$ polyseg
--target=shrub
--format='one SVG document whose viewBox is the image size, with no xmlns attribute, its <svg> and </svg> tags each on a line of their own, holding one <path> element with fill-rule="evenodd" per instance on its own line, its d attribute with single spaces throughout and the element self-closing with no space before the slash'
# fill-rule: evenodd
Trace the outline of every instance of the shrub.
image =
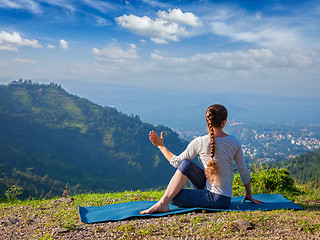
<svg viewBox="0 0 320 240">
<path fill-rule="evenodd" d="M 5 194 L 9 201 L 15 201 L 13 200 L 17 199 L 17 196 L 21 194 L 22 194 L 23 190 L 23 188 L 19 186 L 13 185 L 9 188 L 8 188 L 6 192 L 5 193 Z"/>
<path fill-rule="evenodd" d="M 291 178 L 287 169 L 272 169 L 254 168 L 251 174 L 251 185 L 253 194 L 264 193 L 280 193 L 285 195 L 288 194 L 298 194 L 299 192 L 295 184 L 295 180 Z M 240 176 L 238 172 L 234 177 L 233 186 L 233 195 L 245 195 L 245 189 L 241 181 Z"/>
</svg>

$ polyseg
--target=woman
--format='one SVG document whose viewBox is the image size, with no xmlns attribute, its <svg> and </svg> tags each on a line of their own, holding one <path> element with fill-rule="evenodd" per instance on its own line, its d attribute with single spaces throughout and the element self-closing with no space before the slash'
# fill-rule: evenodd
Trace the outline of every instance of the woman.
<svg viewBox="0 0 320 240">
<path fill-rule="evenodd" d="M 206 120 L 209 134 L 195 139 L 191 141 L 185 151 L 178 156 L 175 155 L 166 148 L 163 142 L 163 131 L 160 137 L 153 131 L 150 132 L 149 138 L 154 145 L 159 148 L 162 153 L 166 158 L 174 167 L 178 168 L 171 180 L 162 198 L 154 205 L 148 209 L 140 212 L 142 214 L 147 214 L 159 212 L 170 212 L 169 203 L 186 207 L 196 207 L 219 208 L 224 209 L 229 207 L 231 201 L 233 174 L 233 160 L 235 161 L 240 174 L 241 179 L 246 189 L 246 194 L 242 202 L 248 200 L 259 205 L 263 202 L 252 198 L 251 187 L 250 181 L 251 177 L 243 157 L 242 149 L 236 138 L 225 133 L 223 129 L 227 121 L 227 110 L 223 105 L 216 104 L 210 106 L 206 112 Z M 197 154 L 205 170 L 203 170 L 197 165 L 191 161 Z M 195 189 L 182 189 L 186 184 L 188 179 L 190 180 Z"/>
</svg>

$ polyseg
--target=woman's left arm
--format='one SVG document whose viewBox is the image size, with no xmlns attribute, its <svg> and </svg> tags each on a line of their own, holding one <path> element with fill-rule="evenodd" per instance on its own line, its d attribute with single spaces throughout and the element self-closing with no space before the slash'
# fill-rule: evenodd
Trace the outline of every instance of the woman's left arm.
<svg viewBox="0 0 320 240">
<path fill-rule="evenodd" d="M 248 183 L 243 186 L 245 186 L 246 194 L 242 202 L 244 203 L 247 199 L 248 200 L 256 204 L 262 204 L 262 201 L 255 199 L 254 200 L 252 196 L 251 185 L 251 181 L 248 182 Z"/>
<path fill-rule="evenodd" d="M 261 204 L 262 202 L 258 200 L 254 199 L 253 199 L 252 195 L 251 184 L 251 177 L 248 168 L 244 159 L 243 152 L 240 144 L 238 142 L 239 146 L 239 147 L 237 152 L 235 156 L 235 161 L 239 171 L 241 179 L 245 187 L 246 193 L 246 194 L 242 202 L 244 202 L 247 200 L 257 204 Z"/>
</svg>

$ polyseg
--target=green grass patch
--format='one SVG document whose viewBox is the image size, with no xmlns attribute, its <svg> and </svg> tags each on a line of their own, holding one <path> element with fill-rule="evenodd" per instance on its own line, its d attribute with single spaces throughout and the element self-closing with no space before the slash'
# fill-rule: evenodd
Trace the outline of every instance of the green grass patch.
<svg viewBox="0 0 320 240">
<path fill-rule="evenodd" d="M 78 211 L 78 206 L 95 206 L 145 200 L 158 201 L 165 191 L 130 191 L 103 193 L 80 194 L 72 196 L 73 201 L 61 201 L 61 197 L 52 199 L 30 199 L 26 200 L 8 199 L 0 203 L 0 221 L 5 221 L 10 217 L 18 218 L 21 224 L 30 231 L 24 235 L 25 239 L 56 239 L 52 234 L 52 229 L 59 228 L 65 228 L 69 232 L 64 234 L 78 234 L 82 231 L 88 231 L 88 233 L 100 234 L 111 239 L 146 239 L 187 238 L 196 239 L 217 238 L 221 239 L 240 238 L 266 238 L 279 236 L 279 233 L 288 234 L 284 237 L 289 239 L 298 234 L 298 239 L 317 238 L 320 234 L 320 188 L 313 184 L 299 184 L 289 179 L 287 172 L 282 170 L 268 171 L 253 172 L 252 180 L 252 186 L 254 193 L 264 192 L 275 193 L 280 192 L 289 199 L 304 207 L 303 211 L 283 210 L 275 210 L 262 212 L 258 211 L 250 212 L 223 212 L 209 213 L 205 211 L 197 213 L 175 215 L 152 219 L 134 219 L 115 223 L 85 224 L 79 220 Z M 251 221 L 257 230 L 244 231 L 238 229 L 234 221 L 239 219 Z M 235 176 L 234 195 L 244 195 L 240 187 L 240 180 Z M 14 228 L 11 229 L 11 234 L 15 234 Z M 36 224 L 36 230 L 33 229 Z"/>
</svg>

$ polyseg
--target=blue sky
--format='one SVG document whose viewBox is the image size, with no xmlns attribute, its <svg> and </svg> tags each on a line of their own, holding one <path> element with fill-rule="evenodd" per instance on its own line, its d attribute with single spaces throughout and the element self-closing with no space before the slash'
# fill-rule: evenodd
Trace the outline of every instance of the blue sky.
<svg viewBox="0 0 320 240">
<path fill-rule="evenodd" d="M 56 82 L 68 87 L 71 92 L 91 91 L 86 95 L 93 96 L 96 88 L 116 84 L 151 90 L 155 89 L 183 91 L 227 93 L 244 93 L 262 95 L 318 98 L 320 90 L 320 4 L 319 0 L 307 1 L 186 1 L 170 1 L 148 0 L 135 1 L 69 0 L 0 0 L 0 83 L 4 84 L 22 78 L 42 83 Z"/>
</svg>

